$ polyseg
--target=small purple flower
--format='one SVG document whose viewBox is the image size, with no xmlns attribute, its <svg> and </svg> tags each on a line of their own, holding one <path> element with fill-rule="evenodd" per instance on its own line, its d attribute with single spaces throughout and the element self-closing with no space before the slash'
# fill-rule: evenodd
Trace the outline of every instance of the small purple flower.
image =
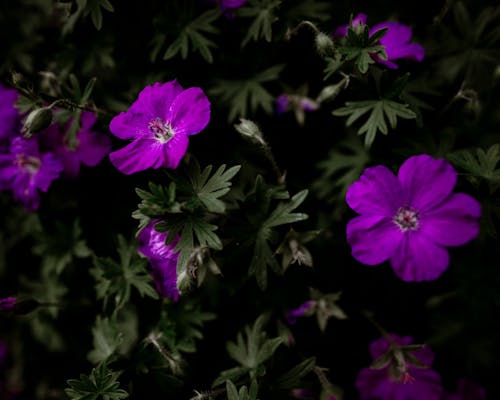
<svg viewBox="0 0 500 400">
<path fill-rule="evenodd" d="M 486 400 L 486 392 L 484 388 L 478 384 L 469 380 L 465 379 L 459 379 L 457 387 L 457 392 L 452 394 L 450 393 L 446 393 L 443 400 Z"/>
<path fill-rule="evenodd" d="M 174 252 L 174 249 L 181 237 L 176 237 L 170 245 L 166 245 L 167 232 L 162 233 L 158 232 L 154 229 L 154 225 L 159 221 L 153 220 L 149 225 L 142 230 L 138 237 L 139 245 L 139 251 L 148 258 L 152 268 L 153 281 L 158 292 L 164 297 L 170 298 L 177 302 L 179 295 L 177 284 L 177 273 L 176 271 L 179 252 Z"/>
<path fill-rule="evenodd" d="M 361 400 L 413 400 L 417 399 L 434 400 L 440 400 L 442 394 L 441 379 L 438 373 L 429 368 L 432 364 L 433 360 L 433 352 L 426 346 L 418 350 L 411 352 L 412 356 L 428 368 L 419 368 L 410 363 L 407 364 L 407 369 L 401 379 L 392 375 L 392 370 L 390 365 L 384 367 L 379 369 L 371 368 L 362 368 L 358 375 L 355 384 L 360 396 Z M 389 351 L 391 344 L 387 338 L 381 337 L 370 344 L 369 350 L 373 360 L 377 359 Z M 413 341 L 411 337 L 401 337 L 391 334 L 392 340 L 399 345 L 410 345 Z"/>
<path fill-rule="evenodd" d="M 476 237 L 479 232 L 480 204 L 469 195 L 461 193 L 452 193 L 457 179 L 457 174 L 451 165 L 445 159 L 436 159 L 428 155 L 417 155 L 407 159 L 400 167 L 397 178 L 386 166 L 376 166 L 365 169 L 359 180 L 353 183 L 349 188 L 346 195 L 347 204 L 360 215 L 347 223 L 347 240 L 352 248 L 352 255 L 358 261 L 367 265 L 377 265 L 389 259 L 397 276 L 404 281 L 425 281 L 437 279 L 449 266 L 449 254 L 446 247 L 461 246 Z"/>
<path fill-rule="evenodd" d="M 176 169 L 187 150 L 189 136 L 198 133 L 206 127 L 210 118 L 210 102 L 202 90 L 197 87 L 192 87 L 185 90 L 175 80 L 165 83 L 156 83 L 151 86 L 146 86 L 139 94 L 137 99 L 126 112 L 122 112 L 111 120 L 110 131 L 120 139 L 133 141 L 123 148 L 109 154 L 110 159 L 114 166 L 123 173 L 130 174 L 150 168 L 158 169 L 162 167 Z"/>
<path fill-rule="evenodd" d="M 70 120 L 64 128 L 57 124 L 53 124 L 43 132 L 41 134 L 47 145 L 62 162 L 64 167 L 64 174 L 69 177 L 76 177 L 79 173 L 81 164 L 91 167 L 95 166 L 108 154 L 111 149 L 111 141 L 109 137 L 91 130 L 97 118 L 96 115 L 90 112 L 84 112 L 81 116 L 81 129 L 76 135 L 76 146 L 73 148 L 68 141 L 65 133 L 71 124 Z"/>
<path fill-rule="evenodd" d="M 18 98 L 18 92 L 14 89 L 8 88 L 0 84 L 0 140 L 10 138 L 16 135 L 18 128 L 18 124 L 20 120 L 20 115 L 17 109 L 14 105 Z"/>
<path fill-rule="evenodd" d="M 319 103 L 316 101 L 305 96 L 294 94 L 282 94 L 277 97 L 276 101 L 277 113 L 281 114 L 287 111 L 297 108 L 304 111 L 316 111 L 319 107 Z"/>
<path fill-rule="evenodd" d="M 46 192 L 53 180 L 57 178 L 63 170 L 63 166 L 60 160 L 50 153 L 39 154 L 37 139 L 34 137 L 27 139 L 20 137 L 15 137 L 12 141 L 10 147 L 10 154 L 0 154 L 0 187 L 4 189 L 12 189 L 15 200 L 23 204 L 26 211 L 32 211 L 38 209 L 40 199 L 38 190 Z"/>
<path fill-rule="evenodd" d="M 421 62 L 425 55 L 425 49 L 419 43 L 410 43 L 412 36 L 412 28 L 396 21 L 388 21 L 379 23 L 373 26 L 369 31 L 370 36 L 379 30 L 387 28 L 386 32 L 380 40 L 380 44 L 385 47 L 385 51 L 387 56 L 387 60 L 383 60 L 376 56 L 372 57 L 378 62 L 392 69 L 397 69 L 398 65 L 391 60 L 404 59 Z M 352 25 L 365 25 L 367 18 L 366 14 L 360 13 L 352 20 Z M 348 25 L 343 25 L 336 29 L 334 36 L 346 36 Z"/>
<path fill-rule="evenodd" d="M 316 302 L 312 300 L 309 300 L 304 303 L 300 305 L 297 309 L 290 310 L 286 313 L 285 317 L 288 323 L 292 325 L 296 323 L 297 318 L 303 316 L 308 316 L 313 315 L 316 304 Z"/>
<path fill-rule="evenodd" d="M 17 303 L 16 298 L 12 297 L 8 297 L 0 299 L 0 312 L 5 311 L 11 311 Z"/>
</svg>

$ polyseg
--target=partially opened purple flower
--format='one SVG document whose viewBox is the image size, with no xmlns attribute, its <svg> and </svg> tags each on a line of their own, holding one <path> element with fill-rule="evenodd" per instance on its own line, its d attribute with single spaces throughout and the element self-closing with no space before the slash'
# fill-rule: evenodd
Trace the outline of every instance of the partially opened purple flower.
<svg viewBox="0 0 500 400">
<path fill-rule="evenodd" d="M 158 169 L 162 167 L 176 169 L 187 150 L 188 144 L 188 136 L 198 133 L 206 127 L 210 118 L 210 102 L 202 90 L 197 87 L 192 87 L 185 90 L 174 80 L 166 83 L 156 83 L 143 89 L 139 94 L 137 99 L 126 112 L 122 112 L 111 120 L 110 131 L 119 138 L 133 141 L 125 147 L 109 154 L 110 159 L 114 166 L 127 175 L 150 168 Z"/>
<path fill-rule="evenodd" d="M 57 178 L 63 170 L 63 166 L 60 160 L 51 153 L 46 153 L 40 154 L 39 152 L 37 139 L 34 137 L 27 139 L 20 137 L 15 137 L 12 141 L 10 147 L 10 154 L 0 154 L 0 187 L 4 189 L 12 189 L 15 200 L 23 204 L 26 211 L 32 211 L 38 209 L 40 199 L 38 190 L 46 192 L 53 180 Z"/>
<path fill-rule="evenodd" d="M 433 361 L 433 352 L 427 346 L 411 352 L 411 355 L 417 359 L 420 363 L 426 366 L 426 368 L 417 367 L 410 363 L 405 363 L 406 371 L 401 371 L 401 377 L 393 376 L 394 366 L 390 364 L 381 368 L 365 368 L 361 369 L 356 379 L 355 385 L 360 395 L 361 400 L 414 400 L 418 399 L 433 400 L 440 400 L 442 394 L 441 379 L 438 373 L 429 368 Z M 384 355 L 389 349 L 391 344 L 387 338 L 381 337 L 371 343 L 369 349 L 372 359 L 375 360 Z M 408 345 L 413 343 L 412 337 L 399 337 L 391 333 L 392 340 L 399 345 Z"/>
<path fill-rule="evenodd" d="M 147 257 L 152 268 L 153 281 L 158 292 L 164 297 L 170 298 L 177 302 L 179 295 L 177 284 L 177 273 L 176 271 L 179 252 L 173 252 L 180 238 L 178 237 L 169 245 L 165 244 L 167 232 L 162 233 L 158 232 L 154 229 L 154 225 L 159 221 L 153 220 L 149 225 L 142 230 L 138 237 L 139 245 L 139 250 L 143 255 Z"/>
<path fill-rule="evenodd" d="M 111 141 L 109 137 L 105 135 L 91 130 L 97 118 L 96 115 L 90 112 L 84 112 L 81 116 L 81 128 L 76 134 L 76 142 L 74 147 L 71 146 L 65 134 L 71 123 L 70 120 L 64 128 L 57 124 L 53 124 L 43 132 L 41 134 L 47 145 L 62 162 L 64 167 L 64 174 L 69 177 L 76 177 L 79 173 L 81 164 L 91 167 L 95 166 L 108 154 L 111 149 Z"/>
<path fill-rule="evenodd" d="M 397 276 L 405 281 L 426 281 L 436 279 L 446 270 L 449 264 L 449 255 L 447 247 L 464 245 L 478 235 L 481 210 L 480 204 L 469 195 L 461 193 L 452 193 L 457 179 L 457 174 L 451 165 L 445 159 L 436 159 L 428 155 L 419 155 L 408 158 L 400 167 L 397 178 L 386 166 L 376 166 L 365 169 L 361 177 L 349 187 L 346 197 L 347 204 L 360 215 L 352 219 L 347 226 L 347 240 L 352 248 L 352 256 L 362 264 L 377 265 L 389 259 Z"/>
<path fill-rule="evenodd" d="M 385 47 L 385 51 L 387 56 L 387 60 L 383 60 L 375 55 L 371 58 L 391 69 L 397 69 L 398 65 L 392 60 L 402 59 L 406 59 L 419 62 L 423 60 L 425 53 L 425 49 L 419 43 L 411 43 L 412 31 L 410 27 L 395 21 L 382 22 L 371 27 L 369 31 L 370 36 L 379 30 L 387 28 L 386 32 L 380 40 L 380 44 Z M 365 25 L 367 18 L 366 14 L 360 13 L 352 21 L 353 26 L 360 24 Z M 343 25 L 336 29 L 334 36 L 346 36 L 348 25 Z"/>
</svg>

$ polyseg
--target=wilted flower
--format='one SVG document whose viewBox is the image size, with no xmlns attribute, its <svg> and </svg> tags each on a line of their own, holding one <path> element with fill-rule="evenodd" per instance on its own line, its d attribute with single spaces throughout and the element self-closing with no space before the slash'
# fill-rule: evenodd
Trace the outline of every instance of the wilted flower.
<svg viewBox="0 0 500 400">
<path fill-rule="evenodd" d="M 419 62 L 423 60 L 425 53 L 425 49 L 419 43 L 410 43 L 412 36 L 412 28 L 396 21 L 388 21 L 379 23 L 371 27 L 369 31 L 369 36 L 382 29 L 387 28 L 386 34 L 380 39 L 380 43 L 385 49 L 387 60 L 383 60 L 376 56 L 373 57 L 376 61 L 392 69 L 397 69 L 398 65 L 392 60 L 402 59 L 406 59 Z M 360 12 L 352 21 L 352 27 L 366 25 L 367 15 Z M 343 25 L 336 29 L 334 36 L 347 36 L 348 25 Z"/>
<path fill-rule="evenodd" d="M 390 334 L 391 342 L 384 336 L 371 343 L 369 349 L 372 358 L 376 364 L 378 360 L 383 360 L 382 365 L 372 365 L 372 367 L 364 368 L 359 372 L 355 384 L 362 400 L 412 400 L 416 399 L 439 400 L 442 394 L 441 379 L 438 373 L 429 368 L 433 361 L 433 352 L 426 346 L 410 351 L 404 352 L 405 346 L 410 346 L 413 341 L 411 337 L 400 337 Z"/>
<path fill-rule="evenodd" d="M 21 137 L 17 137 L 12 140 L 10 147 L 10 154 L 0 154 L 0 187 L 4 189 L 12 189 L 15 200 L 23 204 L 24 208 L 28 211 L 37 210 L 40 200 L 38 190 L 46 192 L 53 180 L 59 176 L 63 168 L 62 162 L 51 153 L 40 154 L 36 138 L 25 139 Z"/>
<path fill-rule="evenodd" d="M 66 133 L 71 124 L 71 120 L 63 127 L 58 124 L 53 124 L 43 132 L 41 134 L 47 145 L 62 162 L 64 167 L 64 174 L 69 177 L 76 177 L 79 173 L 81 164 L 92 167 L 98 164 L 109 152 L 111 148 L 111 141 L 109 137 L 105 135 L 91 130 L 97 118 L 96 115 L 90 112 L 84 112 L 81 116 L 81 128 L 76 134 L 76 142 L 73 147 L 68 140 Z"/>
<path fill-rule="evenodd" d="M 111 120 L 110 131 L 120 139 L 133 140 L 130 144 L 121 149 L 108 154 L 114 166 L 124 173 L 130 174 L 150 168 L 158 169 L 162 167 L 176 169 L 187 150 L 188 144 L 188 136 L 198 133 L 206 127 L 210 118 L 210 103 L 202 90 L 197 87 L 192 87 L 185 90 L 174 80 L 166 83 L 156 83 L 151 86 L 146 86 L 139 94 L 137 99 L 126 112 L 122 112 Z"/>
<path fill-rule="evenodd" d="M 461 193 L 452 193 L 457 179 L 457 174 L 451 165 L 445 159 L 436 159 L 428 155 L 419 155 L 408 158 L 400 167 L 397 178 L 386 166 L 376 166 L 365 169 L 361 177 L 349 187 L 346 197 L 347 204 L 360 215 L 348 222 L 347 229 L 347 239 L 352 248 L 352 256 L 362 264 L 375 265 L 389 260 L 397 276 L 405 281 L 424 281 L 436 279 L 446 270 L 449 264 L 449 254 L 446 247 L 463 245 L 476 237 L 479 231 L 480 204 L 469 195 Z"/>
<path fill-rule="evenodd" d="M 176 272 L 178 257 L 178 252 L 173 251 L 180 238 L 175 238 L 171 244 L 167 245 L 166 242 L 167 232 L 162 233 L 155 231 L 154 226 L 157 220 L 153 220 L 149 225 L 142 230 L 138 237 L 139 245 L 139 251 L 148 258 L 152 268 L 152 274 L 154 283 L 157 290 L 163 297 L 167 297 L 177 301 L 179 296 L 177 284 L 177 272 Z"/>
</svg>

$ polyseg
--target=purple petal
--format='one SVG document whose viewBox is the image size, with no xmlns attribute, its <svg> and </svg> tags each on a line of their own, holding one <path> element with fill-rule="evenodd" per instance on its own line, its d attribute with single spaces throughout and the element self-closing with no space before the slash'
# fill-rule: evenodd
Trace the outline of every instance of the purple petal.
<svg viewBox="0 0 500 400">
<path fill-rule="evenodd" d="M 98 164 L 111 150 L 111 141 L 109 137 L 97 132 L 83 130 L 78 134 L 79 145 L 78 143 L 77 153 L 80 161 L 85 165 L 92 167 Z"/>
<path fill-rule="evenodd" d="M 367 265 L 374 265 L 379 264 L 391 258 L 402 239 L 403 235 L 391 219 L 383 216 L 358 216 L 349 221 L 347 225 L 347 240 L 352 249 L 352 254 L 355 259 L 360 262 Z"/>
<path fill-rule="evenodd" d="M 18 155 L 37 156 L 39 155 L 38 145 L 38 141 L 35 137 L 29 138 L 31 139 L 26 139 L 22 137 L 16 137 L 12 139 L 10 147 L 10 153 Z"/>
<path fill-rule="evenodd" d="M 443 159 L 436 159 L 428 155 L 424 154 L 408 158 L 401 166 L 398 173 L 398 179 L 404 192 L 405 198 L 408 204 L 422 213 L 431 209 L 436 206 L 448 197 L 451 193 L 456 183 L 457 175 L 450 163 Z"/>
<path fill-rule="evenodd" d="M 173 80 L 165 83 L 158 82 L 151 86 L 146 86 L 139 94 L 138 99 L 135 104 L 136 104 L 137 110 L 141 110 L 150 120 L 157 118 L 167 120 L 169 109 L 172 107 L 175 100 L 184 91 L 182 87 L 176 80 Z"/>
<path fill-rule="evenodd" d="M 358 25 L 359 24 L 366 25 L 367 17 L 367 15 L 363 13 L 359 13 L 352 21 L 352 26 Z M 337 27 L 334 33 L 334 37 L 342 36 L 343 37 L 347 36 L 347 32 L 349 25 L 348 24 Z"/>
<path fill-rule="evenodd" d="M 309 300 L 302 304 L 296 309 L 290 310 L 285 314 L 286 321 L 290 324 L 295 324 L 298 317 L 301 317 L 310 312 L 315 307 L 316 303 L 315 301 L 311 300 Z"/>
<path fill-rule="evenodd" d="M 177 285 L 177 276 L 176 272 L 177 264 L 177 258 L 167 259 L 152 258 L 150 261 L 152 268 L 153 281 L 158 292 L 164 297 L 170 298 L 177 302 L 179 295 Z"/>
<path fill-rule="evenodd" d="M 163 145 L 164 159 L 164 167 L 173 169 L 177 168 L 179 164 L 186 152 L 188 147 L 188 142 L 189 140 L 187 136 L 182 134 L 175 134 L 170 140 Z"/>
<path fill-rule="evenodd" d="M 349 188 L 346 195 L 346 202 L 356 212 L 363 215 L 380 215 L 387 216 L 392 218 L 402 204 L 401 190 L 398 181 L 392 172 L 384 166 L 376 166 L 374 167 L 366 168 L 358 181 L 354 182 Z"/>
<path fill-rule="evenodd" d="M 447 250 L 437 245 L 431 241 L 424 235 L 417 231 L 407 231 L 403 236 L 403 240 L 399 242 L 399 245 L 391 258 L 391 264 L 397 276 L 404 281 L 427 281 L 437 279 L 447 268 L 449 264 L 449 255 Z"/>
<path fill-rule="evenodd" d="M 39 189 L 45 192 L 47 191 L 52 181 L 59 177 L 63 169 L 63 165 L 61 161 L 52 154 L 51 153 L 47 153 L 42 155 L 40 159 L 41 161 L 40 167 L 37 173 L 33 177 L 33 184 Z"/>
<path fill-rule="evenodd" d="M 81 124 L 81 130 L 84 131 L 90 130 L 97 120 L 97 115 L 91 112 L 87 111 L 86 111 L 81 114 L 80 122 Z"/>
<path fill-rule="evenodd" d="M 210 119 L 210 102 L 202 90 L 196 87 L 192 87 L 184 91 L 177 96 L 173 102 L 166 117 L 166 121 L 169 121 L 172 127 L 177 135 L 190 135 L 198 133 L 206 127 Z"/>
<path fill-rule="evenodd" d="M 221 8 L 224 10 L 230 8 L 228 9 L 233 9 L 238 8 L 244 5 L 245 4 L 247 0 L 221 0 Z"/>
<path fill-rule="evenodd" d="M 371 342 L 369 346 L 369 351 L 372 358 L 374 360 L 378 358 L 384 354 L 389 350 L 391 344 L 388 339 L 384 336 L 383 336 Z M 395 334 L 391 333 L 389 335 L 393 341 L 397 344 L 402 345 L 408 345 L 413 343 L 413 337 L 408 336 L 401 337 Z"/>
<path fill-rule="evenodd" d="M 421 216 L 420 224 L 420 231 L 432 241 L 441 246 L 459 246 L 468 242 L 477 236 L 479 232 L 479 219 L 481 215 L 481 206 L 475 199 L 466 194 L 461 193 L 457 193 L 451 195 L 447 200 L 435 208 Z"/>
<path fill-rule="evenodd" d="M 110 153 L 109 156 L 111 163 L 124 174 L 130 174 L 150 168 L 156 169 L 162 167 L 164 162 L 163 144 L 153 137 L 149 133 L 138 138 L 123 148 L 119 150 Z"/>
<path fill-rule="evenodd" d="M 387 28 L 387 30 L 383 37 L 380 39 L 380 43 L 385 46 L 391 49 L 396 48 L 400 45 L 409 42 L 412 36 L 412 29 L 408 26 L 405 25 L 398 22 L 389 21 L 376 24 L 370 30 L 370 36 L 376 32 L 382 29 Z"/>
</svg>

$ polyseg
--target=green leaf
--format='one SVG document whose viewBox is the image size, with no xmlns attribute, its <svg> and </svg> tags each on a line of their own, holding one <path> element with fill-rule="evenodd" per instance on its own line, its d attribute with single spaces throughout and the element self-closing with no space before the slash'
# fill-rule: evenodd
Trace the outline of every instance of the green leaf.
<svg viewBox="0 0 500 400">
<path fill-rule="evenodd" d="M 123 334 L 119 331 L 116 323 L 113 319 L 103 318 L 98 315 L 96 319 L 94 327 L 92 328 L 93 342 L 93 349 L 88 353 L 88 358 L 92 363 L 97 364 L 108 360 L 117 350 L 123 341 Z"/>
<path fill-rule="evenodd" d="M 65 393 L 69 396 L 71 400 L 96 400 L 100 399 L 107 400 L 119 400 L 127 398 L 129 395 L 126 391 L 120 388 L 120 384 L 117 380 L 121 373 L 121 371 L 115 372 L 109 369 L 105 363 L 101 363 L 98 367 L 92 369 L 90 375 L 81 374 L 79 379 L 69 379 L 67 383 L 69 387 L 65 389 Z"/>
<path fill-rule="evenodd" d="M 276 10 L 281 4 L 281 0 L 249 0 L 248 4 L 246 5 L 238 11 L 238 16 L 243 17 L 251 17 L 253 20 L 242 42 L 241 46 L 243 47 L 251 40 L 256 41 L 263 38 L 268 42 L 270 42 L 272 38 L 272 24 L 278 19 L 274 14 Z"/>
<path fill-rule="evenodd" d="M 326 159 L 318 162 L 316 166 L 321 172 L 320 177 L 313 182 L 312 189 L 317 193 L 318 197 L 331 202 L 335 202 L 340 206 L 345 207 L 345 196 L 349 187 L 354 181 L 358 179 L 370 159 L 369 154 L 357 137 L 354 137 L 338 144 L 336 148 L 331 149 Z"/>
<path fill-rule="evenodd" d="M 190 175 L 191 182 L 194 191 L 207 210 L 211 212 L 223 213 L 225 210 L 225 203 L 219 199 L 229 191 L 232 184 L 230 180 L 234 177 L 241 167 L 240 165 L 234 166 L 226 170 L 226 165 L 223 164 L 210 176 L 212 169 L 212 165 L 207 166 L 201 174 L 199 168 Z"/>
<path fill-rule="evenodd" d="M 346 102 L 344 107 L 339 108 L 333 111 L 333 115 L 338 116 L 348 116 L 345 126 L 349 126 L 366 113 L 371 112 L 368 118 L 365 122 L 358 130 L 359 136 L 366 132 L 365 139 L 365 145 L 368 149 L 373 142 L 377 132 L 388 133 L 388 129 L 386 119 L 387 119 L 392 129 L 395 129 L 397 124 L 397 118 L 410 119 L 416 118 L 416 114 L 408 108 L 408 104 L 403 104 L 387 99 L 382 99 L 378 100 L 373 100 Z"/>
<path fill-rule="evenodd" d="M 181 54 L 182 59 L 186 59 L 190 51 L 198 51 L 204 59 L 209 63 L 213 62 L 212 48 L 216 48 L 216 44 L 212 41 L 206 38 L 206 33 L 215 34 L 219 33 L 219 30 L 213 26 L 214 21 L 221 15 L 220 9 L 216 8 L 205 12 L 187 24 L 181 31 L 178 36 L 169 46 L 163 55 L 163 59 L 166 60 L 171 59 L 179 53 Z"/>
<path fill-rule="evenodd" d="M 500 170 L 497 166 L 500 160 L 500 144 L 494 144 L 488 149 L 486 151 L 480 148 L 468 150 L 461 150 L 448 154 L 447 157 L 455 166 L 467 172 L 466 178 L 473 184 L 477 186 L 481 180 L 488 182 L 490 193 L 495 192 L 500 186 Z"/>
<path fill-rule="evenodd" d="M 268 315 L 262 314 L 257 318 L 252 327 L 246 326 L 243 333 L 238 333 L 236 342 L 229 342 L 225 345 L 229 355 L 242 366 L 223 371 L 211 386 L 213 387 L 217 386 L 228 380 L 233 380 L 242 375 L 248 372 L 253 380 L 263 369 L 263 365 L 268 359 L 272 357 L 278 347 L 283 341 L 281 337 L 268 339 L 266 334 L 263 330 L 264 325 L 268 319 Z"/>
<path fill-rule="evenodd" d="M 278 387 L 286 389 L 292 389 L 298 387 L 300 384 L 300 379 L 306 375 L 313 370 L 316 364 L 316 357 L 310 357 L 301 362 L 279 377 L 277 379 L 275 383 Z"/>
<path fill-rule="evenodd" d="M 150 273 L 146 270 L 147 260 L 138 255 L 136 247 L 127 243 L 123 236 L 118 235 L 118 250 L 120 261 L 117 262 L 110 258 L 94 257 L 93 262 L 94 266 L 90 271 L 96 281 L 96 290 L 98 299 L 103 299 L 105 308 L 111 298 L 114 302 L 115 313 L 120 309 L 129 301 L 131 293 L 131 288 L 134 287 L 139 291 L 141 297 L 146 296 L 158 299 L 159 297 L 156 291 L 151 285 L 152 281 Z"/>
<path fill-rule="evenodd" d="M 231 122 L 238 118 L 244 118 L 248 117 L 249 112 L 254 113 L 260 108 L 268 114 L 272 114 L 275 98 L 266 89 L 262 84 L 277 80 L 280 73 L 283 69 L 285 65 L 276 65 L 256 74 L 250 78 L 242 80 L 217 80 L 215 85 L 208 91 L 211 95 L 219 97 L 221 102 L 229 106 L 228 122 Z"/>
</svg>

